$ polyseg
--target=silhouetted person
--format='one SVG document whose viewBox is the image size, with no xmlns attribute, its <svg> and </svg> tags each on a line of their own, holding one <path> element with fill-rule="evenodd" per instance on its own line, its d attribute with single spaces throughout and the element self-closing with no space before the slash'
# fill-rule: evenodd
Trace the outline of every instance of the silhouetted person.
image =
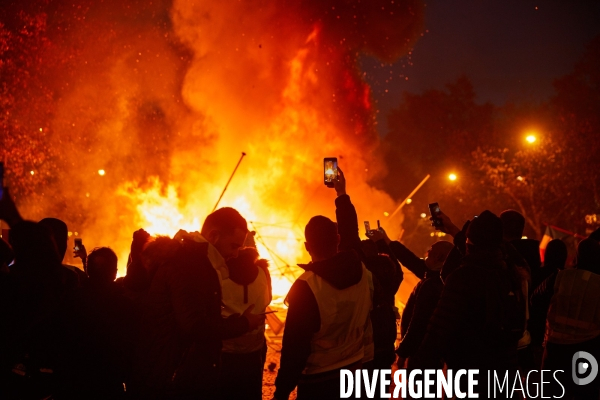
<svg viewBox="0 0 600 400">
<path fill-rule="evenodd" d="M 133 238 L 128 259 L 126 276 L 119 280 L 130 293 L 131 297 L 137 297 L 142 293 L 146 292 L 149 286 L 150 282 L 148 271 L 145 267 L 143 262 L 142 255 L 144 249 L 151 240 L 150 234 L 143 229 L 139 229 L 133 233 Z"/>
<path fill-rule="evenodd" d="M 406 359 L 416 353 L 425 334 L 429 320 L 432 316 L 442 291 L 444 279 L 453 271 L 459 267 L 466 250 L 466 229 L 470 221 L 466 223 L 462 230 L 457 227 L 446 214 L 440 213 L 438 217 L 442 222 L 434 225 L 432 217 L 432 226 L 436 229 L 446 233 L 453 237 L 453 243 L 442 241 L 434 243 L 427 252 L 425 259 L 419 257 L 399 242 L 389 242 L 394 254 L 399 255 L 400 260 L 405 266 L 412 265 L 411 271 L 422 280 L 414 288 L 406 303 L 400 323 L 400 331 L 402 342 L 396 352 L 398 356 L 397 365 L 401 368 L 405 367 Z M 424 295 L 420 298 L 418 307 L 420 311 L 416 312 L 418 295 L 425 286 Z M 407 336 L 411 323 L 411 334 Z M 414 316 L 416 322 L 412 324 Z"/>
<path fill-rule="evenodd" d="M 9 364 L 11 360 L 9 356 L 10 340 L 11 336 L 7 325 L 10 321 L 12 316 L 11 304 L 12 280 L 10 275 L 8 265 L 14 260 L 14 254 L 10 245 L 2 238 L 0 238 L 0 387 L 6 387 L 10 384 L 6 380 L 10 377 L 8 368 L 13 367 Z"/>
<path fill-rule="evenodd" d="M 61 264 L 65 256 L 68 245 L 68 227 L 62 220 L 55 218 L 44 218 L 38 223 L 48 228 L 52 235 L 56 244 Z M 61 265 L 66 268 L 77 274 L 78 284 L 80 285 L 84 283 L 87 278 L 87 274 L 77 267 L 65 264 Z"/>
<path fill-rule="evenodd" d="M 223 352 L 221 358 L 222 364 L 220 380 L 220 393 L 223 400 L 253 399 L 262 400 L 262 382 L 266 348 L 265 333 L 265 325 L 261 324 L 255 329 L 235 338 L 228 339 L 223 341 Z M 268 269 L 268 260 L 260 259 L 256 248 L 248 247 L 240 250 L 238 257 L 229 259 L 227 263 L 229 271 L 229 279 L 223 280 L 223 318 L 242 313 L 251 305 L 255 305 L 252 312 L 257 314 L 264 313 L 272 298 L 270 275 Z"/>
<path fill-rule="evenodd" d="M 0 274 L 4 273 L 8 275 L 9 271 L 8 265 L 14 260 L 14 253 L 9 243 L 2 238 L 0 238 Z"/>
<path fill-rule="evenodd" d="M 566 390 L 566 399 L 573 395 L 577 399 L 585 399 L 600 398 L 600 377 L 596 377 L 592 382 L 585 385 L 576 385 L 571 378 L 571 372 L 574 367 L 572 361 L 575 354 L 580 351 L 590 353 L 596 360 L 600 360 L 600 244 L 594 240 L 589 238 L 581 241 L 578 246 L 576 268 L 565 269 L 557 273 L 554 292 L 548 312 L 545 337 L 546 345 L 543 364 L 543 368 L 555 370 L 561 369 L 565 371 L 560 380 Z M 554 387 L 553 395 L 560 396 L 562 392 L 562 388 Z"/>
<path fill-rule="evenodd" d="M 530 318 L 528 326 L 532 339 L 532 344 L 535 348 L 536 362 L 541 363 L 540 349 L 543 344 L 546 325 L 546 318 L 551 299 L 554 293 L 554 286 L 558 272 L 563 270 L 568 256 L 568 252 L 566 244 L 561 239 L 554 239 L 548 243 L 545 254 L 542 270 L 546 277 L 534 291 L 531 297 Z"/>
<path fill-rule="evenodd" d="M 462 259 L 461 266 L 447 277 L 440 300 L 430 321 L 426 335 L 417 353 L 412 359 L 414 368 L 437 368 L 440 358 L 445 361 L 449 369 L 455 370 L 460 369 L 499 370 L 503 373 L 508 370 L 516 371 L 517 365 L 517 344 L 524 330 L 525 320 L 525 300 L 521 292 L 521 281 L 515 278 L 504 261 L 505 256 L 502 250 L 502 223 L 498 217 L 489 211 L 485 211 L 470 223 L 467 232 L 467 255 Z M 480 394 L 486 391 L 485 377 L 480 375 L 479 388 Z"/>
<path fill-rule="evenodd" d="M 6 306 L 9 310 L 9 315 L 4 328 L 8 330 L 8 340 L 5 354 L 7 363 L 2 370 L 10 376 L 10 383 L 3 387 L 9 394 L 6 398 L 41 398 L 52 394 L 55 378 L 53 372 L 56 368 L 58 356 L 56 349 L 56 341 L 58 337 L 55 327 L 59 306 L 75 287 L 74 273 L 62 267 L 54 240 L 47 228 L 31 221 L 21 221 L 11 226 L 11 239 L 15 256 L 15 262 L 10 268 L 10 295 L 9 302 Z"/>
<path fill-rule="evenodd" d="M 131 300 L 124 296 L 122 288 L 115 283 L 117 272 L 117 256 L 110 248 L 105 247 L 95 249 L 88 255 L 88 268 L 89 278 L 64 307 L 62 345 L 66 357 L 60 370 L 64 391 L 61 397 L 76 399 L 106 399 L 123 398 L 125 394 L 124 388 L 129 382 L 135 342 L 137 335 L 139 313 Z"/>
<path fill-rule="evenodd" d="M 372 274 L 373 288 L 373 306 L 370 316 L 372 327 L 372 343 L 368 343 L 363 360 L 363 369 L 389 369 L 395 358 L 395 343 L 397 335 L 395 299 L 395 295 L 403 279 L 403 273 L 399 263 L 388 246 L 389 238 L 386 242 L 385 230 L 373 230 L 367 234 L 368 240 L 360 240 L 357 214 L 349 196 L 346 192 L 346 179 L 344 173 L 338 168 L 338 180 L 333 183 L 337 197 L 335 201 L 338 232 L 340 236 L 339 251 L 352 251 L 356 253 L 367 269 Z"/>
<path fill-rule="evenodd" d="M 248 233 L 246 220 L 233 208 L 221 208 L 208 216 L 203 225 L 201 233 L 180 231 L 171 242 L 176 248 L 172 257 L 159 265 L 153 267 L 150 259 L 143 263 L 156 269 L 152 272 L 144 309 L 140 340 L 134 368 L 134 379 L 132 390 L 136 397 L 147 399 L 160 399 L 170 396 L 174 398 L 218 398 L 218 382 L 223 339 L 239 336 L 264 324 L 264 316 L 252 314 L 250 306 L 241 316 L 233 316 L 226 319 L 221 317 L 222 295 L 221 280 L 229 278 L 226 260 L 236 257 Z M 149 243 L 147 250 L 152 249 Z"/>
<path fill-rule="evenodd" d="M 348 251 L 338 252 L 340 237 L 335 223 L 324 216 L 317 216 L 310 219 L 305 229 L 305 246 L 311 257 L 311 263 L 302 266 L 306 272 L 297 279 L 287 296 L 287 302 L 289 306 L 284 333 L 280 367 L 276 381 L 275 399 L 287 399 L 294 388 L 298 386 L 298 399 L 339 399 L 339 369 L 355 370 L 361 367 L 366 345 L 373 342 L 365 337 L 371 331 L 369 314 L 372 302 L 371 295 L 372 287 L 370 273 L 363 265 L 355 252 Z"/>
<path fill-rule="evenodd" d="M 514 247 L 525 260 L 529 266 L 532 282 L 529 295 L 531 296 L 532 292 L 542 280 L 541 267 L 541 260 L 539 248 L 540 242 L 534 239 L 523 239 L 523 235 L 525 227 L 525 219 L 522 214 L 515 210 L 505 210 L 500 215 L 503 227 L 503 237 L 505 241 L 513 245 Z"/>
<path fill-rule="evenodd" d="M 406 327 L 402 335 L 402 341 L 395 353 L 399 356 L 398 364 L 400 368 L 403 364 L 403 361 L 416 353 L 425 335 L 429 321 L 435 310 L 443 289 L 443 283 L 440 277 L 440 273 L 445 260 L 448 255 L 455 245 L 446 241 L 441 241 L 433 244 L 426 254 L 425 262 L 428 270 L 423 280 L 418 283 L 413 290 L 406 304 L 402 317 L 403 323 Z"/>
</svg>

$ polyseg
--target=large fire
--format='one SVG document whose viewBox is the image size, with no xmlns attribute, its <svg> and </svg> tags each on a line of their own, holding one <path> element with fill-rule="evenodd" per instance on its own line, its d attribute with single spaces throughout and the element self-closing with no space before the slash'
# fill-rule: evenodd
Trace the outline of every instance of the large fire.
<svg viewBox="0 0 600 400">
<path fill-rule="evenodd" d="M 202 220 L 211 212 L 242 151 L 247 153 L 219 205 L 235 207 L 250 222 L 261 256 L 270 260 L 274 291 L 280 300 L 299 273 L 296 263 L 309 261 L 303 245 L 303 228 L 310 217 L 320 214 L 335 218 L 334 191 L 323 186 L 323 157 L 336 157 L 348 180 L 348 189 L 361 219 L 375 221 L 395 207 L 388 195 L 367 183 L 385 172 L 373 153 L 378 143 L 371 91 L 358 67 L 358 58 L 364 53 L 391 62 L 407 52 L 421 32 L 423 4 L 418 0 L 229 1 L 183 0 L 149 2 L 109 0 L 75 7 L 70 1 L 40 2 L 40 10 L 46 6 L 48 42 L 38 60 L 61 59 L 58 63 L 45 61 L 40 77 L 54 91 L 52 120 L 45 123 L 60 151 L 63 174 L 44 192 L 49 204 L 40 214 L 60 214 L 81 233 L 87 248 L 108 245 L 117 250 L 123 275 L 132 233 L 141 227 L 156 235 L 172 235 L 180 229 L 199 230 Z M 399 218 L 393 226 L 384 226 L 392 236 L 399 230 Z"/>
<path fill-rule="evenodd" d="M 274 302 L 280 303 L 285 295 L 289 290 L 294 279 L 300 275 L 299 268 L 294 266 L 296 260 L 300 260 L 304 255 L 302 251 L 302 232 L 297 224 L 289 222 L 278 223 L 280 215 L 270 213 L 268 209 L 261 209 L 260 205 L 256 209 L 262 211 L 262 218 L 257 216 L 244 194 L 232 198 L 228 205 L 238 209 L 248 220 L 250 229 L 255 232 L 254 239 L 257 248 L 262 257 L 270 260 L 272 285 L 274 294 Z M 185 207 L 180 203 L 175 186 L 169 184 L 163 192 L 158 177 L 151 177 L 149 188 L 143 189 L 130 182 L 125 183 L 117 193 L 136 204 L 136 224 L 155 236 L 164 235 L 171 237 L 181 229 L 189 231 L 195 231 L 200 229 L 201 223 L 198 217 L 198 211 L 205 215 L 210 212 L 209 203 L 198 204 L 198 208 Z M 121 260 L 126 260 L 128 255 L 128 249 L 121 251 Z M 119 272 L 122 276 L 126 272 L 122 264 Z"/>
</svg>

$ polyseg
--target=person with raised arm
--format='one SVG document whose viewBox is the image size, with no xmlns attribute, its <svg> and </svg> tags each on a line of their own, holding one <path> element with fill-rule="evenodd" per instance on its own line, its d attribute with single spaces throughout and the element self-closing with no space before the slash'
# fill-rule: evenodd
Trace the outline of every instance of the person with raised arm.
<svg viewBox="0 0 600 400">
<path fill-rule="evenodd" d="M 390 369 L 395 359 L 395 343 L 397 335 L 395 296 L 403 279 L 403 273 L 400 265 L 384 238 L 385 234 L 383 228 L 367 232 L 368 239 L 361 241 L 359 234 L 358 221 L 356 210 L 346 190 L 346 174 L 338 167 L 338 180 L 333 182 L 337 197 L 335 201 L 336 209 L 336 216 L 340 238 L 340 250 L 353 251 L 358 254 L 365 267 L 372 273 L 374 290 L 373 299 L 373 309 L 370 314 L 373 333 L 373 355 L 367 354 L 363 360 L 363 368 L 371 370 L 376 369 Z M 377 399 L 381 392 L 377 389 Z"/>
<path fill-rule="evenodd" d="M 325 216 L 314 216 L 307 224 L 305 230 L 305 246 L 311 258 L 311 262 L 301 266 L 305 271 L 292 286 L 286 299 L 289 308 L 284 333 L 280 367 L 275 384 L 276 388 L 274 398 L 278 400 L 287 399 L 297 385 L 297 399 L 337 399 L 340 395 L 340 369 L 354 370 L 361 369 L 366 353 L 372 358 L 373 351 L 371 322 L 369 316 L 372 306 L 373 288 L 372 275 L 365 267 L 357 253 L 351 250 L 338 251 L 341 240 L 337 225 Z"/>
</svg>

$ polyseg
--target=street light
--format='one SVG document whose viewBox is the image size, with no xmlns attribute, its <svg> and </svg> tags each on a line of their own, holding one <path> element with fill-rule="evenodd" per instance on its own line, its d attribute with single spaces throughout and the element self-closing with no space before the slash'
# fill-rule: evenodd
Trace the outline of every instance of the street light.
<svg viewBox="0 0 600 400">
<path fill-rule="evenodd" d="M 451 181 L 455 181 L 457 179 L 457 175 L 453 173 L 451 173 L 450 175 L 449 173 L 448 179 Z"/>
<path fill-rule="evenodd" d="M 531 144 L 533 144 L 537 139 L 535 135 L 531 134 L 526 137 L 526 141 Z"/>
</svg>

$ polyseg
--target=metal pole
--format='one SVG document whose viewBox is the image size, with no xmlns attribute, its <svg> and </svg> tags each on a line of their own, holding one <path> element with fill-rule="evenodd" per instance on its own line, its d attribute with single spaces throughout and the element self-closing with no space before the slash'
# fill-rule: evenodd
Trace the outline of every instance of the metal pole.
<svg viewBox="0 0 600 400">
<path fill-rule="evenodd" d="M 397 214 L 400 209 L 405 205 L 407 200 L 413 196 L 425 183 L 430 177 L 430 174 L 428 174 L 414 190 L 409 194 L 397 208 L 389 217 L 390 218 Z"/>
<path fill-rule="evenodd" d="M 213 212 L 216 210 L 224 194 L 228 187 L 228 186 L 236 172 L 242 160 L 246 154 L 247 153 L 243 152 L 237 164 L 232 173 L 223 190 L 219 198 L 212 211 Z"/>
</svg>

